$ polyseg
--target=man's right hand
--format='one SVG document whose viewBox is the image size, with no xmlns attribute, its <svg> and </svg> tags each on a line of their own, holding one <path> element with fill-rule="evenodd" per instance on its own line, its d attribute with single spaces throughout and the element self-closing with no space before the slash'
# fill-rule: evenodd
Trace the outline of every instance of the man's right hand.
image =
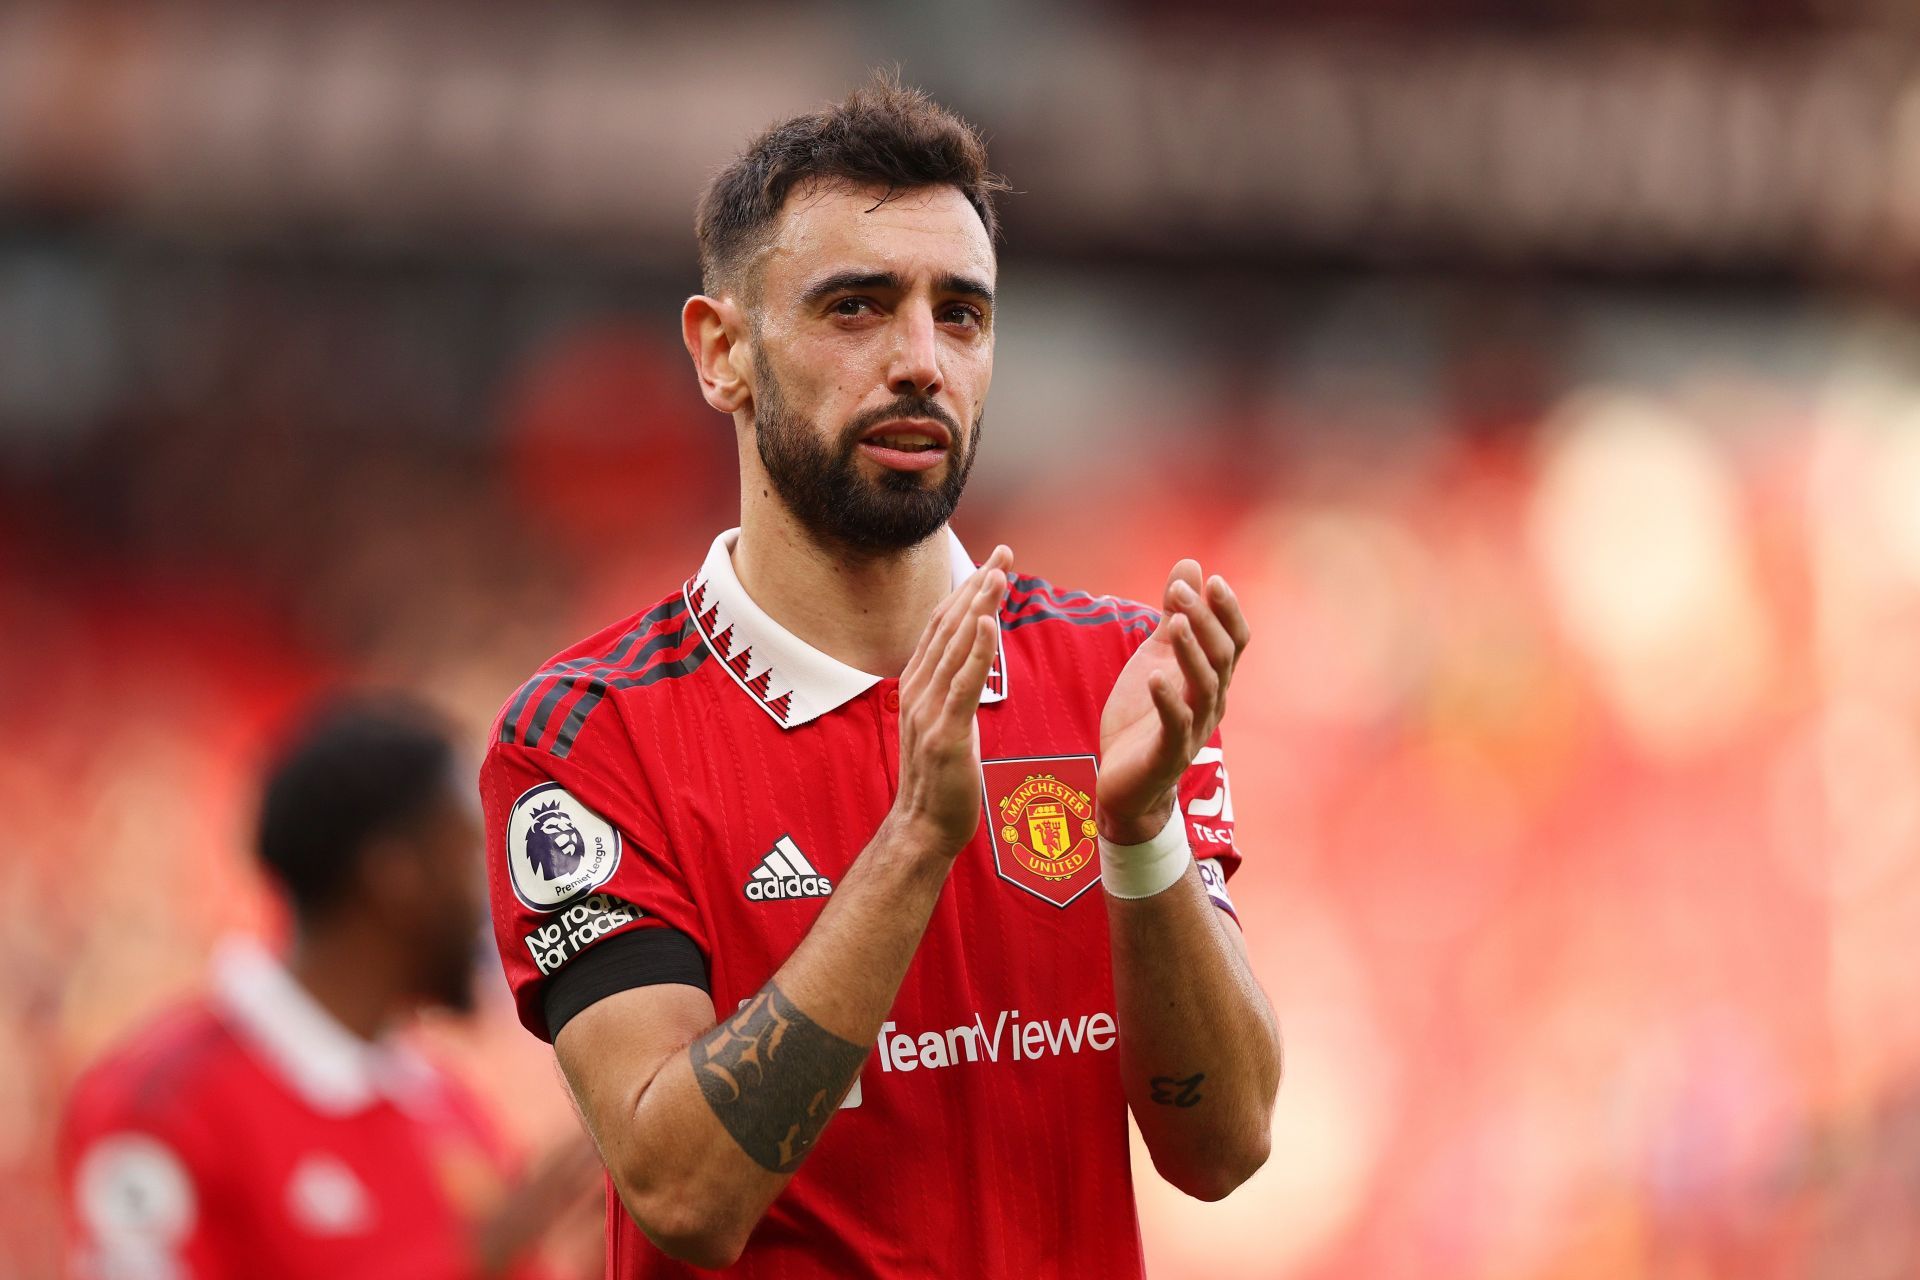
<svg viewBox="0 0 1920 1280">
<path fill-rule="evenodd" d="M 900 783 L 890 819 L 903 833 L 952 858 L 973 838 L 981 814 L 980 751 L 975 715 L 995 654 L 997 631 L 995 616 L 1006 594 L 1013 553 L 1004 544 L 938 605 L 900 679 Z"/>
</svg>

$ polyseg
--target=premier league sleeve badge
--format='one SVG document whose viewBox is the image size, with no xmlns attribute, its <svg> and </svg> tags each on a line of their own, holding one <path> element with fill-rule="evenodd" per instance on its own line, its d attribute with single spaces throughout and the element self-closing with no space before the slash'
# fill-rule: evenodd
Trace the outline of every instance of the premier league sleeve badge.
<svg viewBox="0 0 1920 1280">
<path fill-rule="evenodd" d="M 536 911 L 550 912 L 589 893 L 610 880 L 620 860 L 621 842 L 619 830 L 553 781 L 528 789 L 514 802 L 507 824 L 505 853 L 515 894 L 524 905 Z"/>
</svg>

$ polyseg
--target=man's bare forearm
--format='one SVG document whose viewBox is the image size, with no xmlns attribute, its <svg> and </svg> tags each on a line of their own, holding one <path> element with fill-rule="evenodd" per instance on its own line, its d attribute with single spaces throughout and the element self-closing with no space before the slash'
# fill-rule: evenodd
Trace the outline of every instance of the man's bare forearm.
<svg viewBox="0 0 1920 1280">
<path fill-rule="evenodd" d="M 931 916 L 949 860 L 913 847 L 914 842 L 883 826 L 787 963 L 735 1014 L 695 1041 L 688 1051 L 693 1073 L 709 1109 L 745 1155 L 770 1173 L 789 1174 L 796 1169 L 857 1077 Z"/>
<path fill-rule="evenodd" d="M 621 1153 L 614 1178 L 635 1220 L 668 1251 L 711 1266 L 734 1253 L 815 1144 L 859 1074 L 932 913 L 951 860 L 888 822 L 860 855 L 803 941 L 770 980 L 737 1011 L 667 1060 L 633 1105 L 620 1135 L 602 1135 L 603 1149 Z M 688 1203 L 704 1207 L 690 1224 L 680 1217 Z"/>
<path fill-rule="evenodd" d="M 861 1068 L 868 1050 L 864 1044 L 847 1041 L 818 1025 L 770 980 L 737 1014 L 694 1042 L 689 1052 L 694 1076 L 711 1111 L 744 1153 L 768 1172 L 785 1175 L 797 1169 Z"/>
<path fill-rule="evenodd" d="M 1279 1039 L 1273 1014 L 1230 931 L 1236 929 L 1207 898 L 1196 869 L 1190 866 L 1182 880 L 1158 895 L 1131 901 L 1107 895 L 1120 1043 L 1120 1067 L 1129 1104 L 1157 1168 L 1174 1186 L 1205 1199 L 1217 1199 L 1233 1189 L 1265 1161 L 1281 1066 Z"/>
</svg>

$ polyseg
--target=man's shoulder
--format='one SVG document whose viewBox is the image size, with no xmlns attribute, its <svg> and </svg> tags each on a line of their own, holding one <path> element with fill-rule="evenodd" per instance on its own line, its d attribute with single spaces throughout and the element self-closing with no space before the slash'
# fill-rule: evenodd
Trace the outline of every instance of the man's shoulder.
<svg viewBox="0 0 1920 1280">
<path fill-rule="evenodd" d="M 70 1127 L 82 1131 L 120 1126 L 167 1127 L 172 1120 L 200 1116 L 208 1110 L 202 1104 L 210 1092 L 226 1095 L 233 1067 L 242 1052 L 237 1040 L 206 998 L 196 998 L 165 1009 L 121 1038 L 80 1075 L 69 1095 L 68 1120 Z"/>
<path fill-rule="evenodd" d="M 999 616 L 1003 633 L 1033 629 L 1031 635 L 1066 644 L 1102 645 L 1117 637 L 1124 639 L 1129 649 L 1140 643 L 1159 623 L 1160 613 L 1150 606 L 1118 596 L 1103 595 L 1062 587 L 1036 575 L 1014 574 Z"/>
<path fill-rule="evenodd" d="M 627 697 L 694 673 L 710 656 L 685 595 L 677 590 L 649 607 L 612 624 L 552 656 L 507 698 L 493 727 L 492 742 L 534 748 L 561 757 L 569 755 L 590 715 L 604 702 L 616 696 Z"/>
</svg>

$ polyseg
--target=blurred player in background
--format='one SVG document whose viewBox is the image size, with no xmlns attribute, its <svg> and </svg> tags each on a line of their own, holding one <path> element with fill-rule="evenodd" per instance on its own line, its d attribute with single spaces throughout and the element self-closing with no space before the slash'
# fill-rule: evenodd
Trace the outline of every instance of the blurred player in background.
<svg viewBox="0 0 1920 1280">
<path fill-rule="evenodd" d="M 820 113 L 776 124 L 713 182 L 697 219 L 706 292 L 685 304 L 682 330 L 709 405 L 733 417 L 741 465 L 742 527 L 723 533 L 680 593 L 560 654 L 506 703 L 482 773 L 497 938 L 525 1025 L 551 1040 L 625 1207 L 608 1224 L 611 1274 L 647 1278 L 733 1264 L 751 1276 L 1128 1276 L 1142 1271 L 1129 1167 L 1129 1107 L 1162 1174 L 1194 1196 L 1223 1197 L 1264 1162 L 1281 1063 L 1276 1022 L 1250 970 L 1225 882 L 1239 862 L 1217 725 L 1248 626 L 1227 583 L 1181 561 L 1157 611 L 1015 575 L 1005 546 L 976 567 L 947 526 L 977 452 L 994 346 L 996 180 L 970 124 L 885 79 Z"/>
<path fill-rule="evenodd" d="M 473 945 L 481 914 L 476 820 L 448 736 L 426 712 L 386 703 L 338 707 L 317 718 L 286 750 L 268 777 L 256 845 L 263 866 L 291 909 L 294 938 L 282 957 L 250 944 L 230 943 L 216 958 L 208 994 L 137 1032 L 77 1083 L 65 1118 L 60 1152 L 71 1274 L 89 1280 L 387 1277 L 426 1280 L 545 1275 L 522 1261 L 553 1224 L 576 1221 L 599 1181 L 587 1142 L 565 1144 L 522 1184 L 511 1187 L 509 1158 L 470 1093 L 389 1035 L 410 1012 L 425 1005 L 465 1011 L 472 1005 Z"/>
</svg>

